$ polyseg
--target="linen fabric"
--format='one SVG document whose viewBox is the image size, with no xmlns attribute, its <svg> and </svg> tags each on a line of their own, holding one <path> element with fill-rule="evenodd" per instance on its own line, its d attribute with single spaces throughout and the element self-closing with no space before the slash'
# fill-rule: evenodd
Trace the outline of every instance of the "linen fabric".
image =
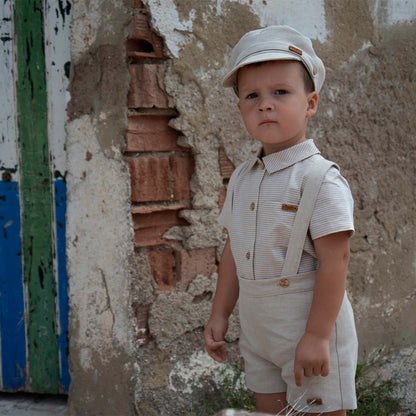
<svg viewBox="0 0 416 416">
<path fill-rule="evenodd" d="M 306 184 L 311 187 L 309 179 L 317 165 L 328 164 L 320 155 L 313 141 L 309 140 L 285 150 L 262 158 L 258 157 L 239 166 L 231 178 L 226 200 L 219 221 L 228 228 L 240 286 L 239 307 L 241 328 L 240 349 L 245 362 L 246 386 L 257 393 L 271 393 L 286 392 L 289 404 L 299 412 L 317 413 L 356 408 L 355 377 L 358 345 L 352 308 L 346 293 L 330 339 L 330 373 L 328 377 L 315 376 L 304 379 L 302 387 L 297 387 L 294 378 L 294 362 L 296 346 L 304 333 L 311 305 L 318 266 L 312 240 L 334 232 L 345 231 L 353 232 L 353 204 L 348 185 L 335 166 L 325 172 L 315 203 L 312 198 L 302 200 L 302 211 L 298 208 Z M 305 240 L 302 256 L 286 256 L 287 246 L 303 248 L 298 244 L 300 229 L 293 229 L 294 219 L 298 209 L 305 218 L 311 218 L 310 228 Z M 287 270 L 300 270 L 296 275 L 280 276 L 283 268 Z"/>
<path fill-rule="evenodd" d="M 238 276 L 245 279 L 264 279 L 280 277 L 296 212 L 308 175 L 309 170 L 317 158 L 321 158 L 320 153 L 312 140 L 307 140 L 285 150 L 262 157 L 256 157 L 242 164 L 234 170 L 228 186 L 226 199 L 218 220 L 228 231 Z M 314 239 L 333 233 L 343 231 L 354 232 L 353 217 L 353 201 L 347 181 L 342 177 L 337 168 L 333 167 L 328 170 L 320 189 L 312 216 L 309 231 L 306 237 L 298 273 L 310 272 L 317 269 L 318 263 L 313 244 Z"/>
<path fill-rule="evenodd" d="M 302 387 L 295 386 L 294 367 L 295 349 L 304 333 L 312 301 L 316 272 L 310 272 L 298 275 L 285 277 L 285 283 L 282 287 L 280 278 L 260 280 L 239 279 L 240 288 L 239 311 L 241 328 L 240 341 L 240 351 L 245 363 L 246 386 L 256 393 L 270 393 L 287 392 L 287 402 L 298 411 L 314 413 L 328 412 L 344 409 L 353 409 L 357 407 L 355 387 L 355 375 L 358 345 L 352 308 L 346 293 L 330 339 L 330 372 L 327 377 L 315 376 L 303 379 Z"/>
</svg>

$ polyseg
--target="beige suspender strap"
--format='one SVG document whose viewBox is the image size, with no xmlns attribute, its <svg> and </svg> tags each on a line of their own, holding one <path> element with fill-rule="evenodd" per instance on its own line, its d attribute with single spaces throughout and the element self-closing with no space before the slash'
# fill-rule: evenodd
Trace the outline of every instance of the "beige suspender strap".
<svg viewBox="0 0 416 416">
<path fill-rule="evenodd" d="M 298 274 L 299 267 L 307 233 L 316 201 L 324 176 L 331 166 L 338 166 L 335 164 L 319 156 L 310 170 L 295 218 L 290 238 L 281 276 L 290 276 Z"/>
</svg>

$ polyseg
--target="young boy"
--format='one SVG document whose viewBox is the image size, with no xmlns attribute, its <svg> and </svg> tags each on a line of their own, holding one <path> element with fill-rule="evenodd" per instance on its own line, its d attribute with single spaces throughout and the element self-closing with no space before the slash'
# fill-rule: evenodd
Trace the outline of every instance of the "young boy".
<svg viewBox="0 0 416 416">
<path fill-rule="evenodd" d="M 322 158 L 312 140 L 305 140 L 307 122 L 317 111 L 319 92 L 325 77 L 324 65 L 314 51 L 310 40 L 288 26 L 271 26 L 245 34 L 232 51 L 229 70 L 223 82 L 224 87 L 233 87 L 239 99 L 238 106 L 249 134 L 263 146 L 256 157 L 236 168 L 229 182 L 226 199 L 219 220 L 229 233 L 219 265 L 219 277 L 211 316 L 204 332 L 207 351 L 212 358 L 221 363 L 226 357 L 224 337 L 228 326 L 228 319 L 238 299 L 241 325 L 240 349 L 245 362 L 246 384 L 254 392 L 258 411 L 276 414 L 288 406 L 306 414 L 346 415 L 346 409 L 356 409 L 354 378 L 357 358 L 357 341 L 352 310 L 345 292 L 347 267 L 349 259 L 349 239 L 353 232 L 353 202 L 348 185 L 336 166 Z M 325 163 L 330 164 L 324 170 L 323 179 L 316 179 L 315 169 Z"/>
</svg>

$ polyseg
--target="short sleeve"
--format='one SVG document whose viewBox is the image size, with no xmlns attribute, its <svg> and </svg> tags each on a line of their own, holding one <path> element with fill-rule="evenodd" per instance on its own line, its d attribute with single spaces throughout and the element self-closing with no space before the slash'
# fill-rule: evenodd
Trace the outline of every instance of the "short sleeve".
<svg viewBox="0 0 416 416">
<path fill-rule="evenodd" d="M 354 229 L 353 213 L 354 204 L 351 192 L 347 181 L 342 176 L 337 168 L 331 167 L 327 173 L 321 186 L 312 216 L 309 230 L 311 235 L 312 240 L 331 234 L 344 231 L 350 231 L 352 236 Z"/>
</svg>

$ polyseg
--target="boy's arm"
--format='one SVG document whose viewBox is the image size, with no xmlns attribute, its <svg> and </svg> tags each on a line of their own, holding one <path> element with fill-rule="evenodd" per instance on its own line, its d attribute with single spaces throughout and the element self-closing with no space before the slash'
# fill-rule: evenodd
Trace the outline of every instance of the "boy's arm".
<svg viewBox="0 0 416 416">
<path fill-rule="evenodd" d="M 294 369 L 296 385 L 301 386 L 303 381 L 303 376 L 309 377 L 313 375 L 327 376 L 329 372 L 329 340 L 344 297 L 346 285 L 346 278 L 349 259 L 349 242 L 350 232 L 339 232 L 314 240 L 315 249 L 319 262 L 319 268 L 316 279 L 312 304 L 305 332 L 296 349 Z"/>
<path fill-rule="evenodd" d="M 208 354 L 216 361 L 221 362 L 225 360 L 226 356 L 226 352 L 223 347 L 226 343 L 224 337 L 228 328 L 228 319 L 232 312 L 237 301 L 239 293 L 239 288 L 238 281 L 234 259 L 231 250 L 229 237 L 223 251 L 219 265 L 218 278 L 216 293 L 214 298 L 211 316 L 204 331 L 204 337 Z"/>
</svg>

